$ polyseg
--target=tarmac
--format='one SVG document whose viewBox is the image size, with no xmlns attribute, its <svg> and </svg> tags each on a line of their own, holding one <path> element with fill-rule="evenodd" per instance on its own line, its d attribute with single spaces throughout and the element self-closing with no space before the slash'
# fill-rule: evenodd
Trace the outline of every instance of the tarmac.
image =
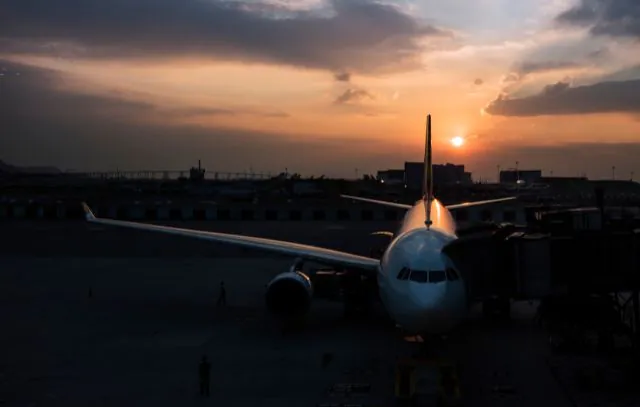
<svg viewBox="0 0 640 407">
<path fill-rule="evenodd" d="M 374 406 L 392 406 L 396 360 L 410 356 L 417 346 L 401 340 L 396 332 L 380 323 L 380 318 L 356 322 L 343 320 L 341 304 L 314 302 L 305 331 L 287 334 L 280 332 L 263 309 L 264 287 L 273 276 L 288 269 L 291 260 L 183 238 L 89 225 L 83 222 L 1 222 L 0 226 L 0 323 L 2 327 L 0 369 L 0 404 L 8 406 L 136 406 L 140 405 L 315 406 L 327 403 Z M 449 348 L 461 366 L 460 377 L 465 406 L 512 406 L 525 407 L 588 406 L 572 402 L 574 398 L 547 365 L 550 355 L 545 336 L 532 321 L 534 307 L 526 303 L 514 304 L 513 319 L 510 323 L 491 323 L 481 319 L 476 306 L 464 332 L 450 338 Z M 292 240 L 366 254 L 373 241 L 364 236 L 375 230 L 393 230 L 394 222 L 178 222 L 184 226 Z M 211 397 L 204 399 L 198 395 L 198 362 L 206 354 L 212 365 Z M 343 383 L 369 383 L 372 389 L 366 394 L 346 396 L 329 392 L 331 386 Z M 218 285 L 223 279 L 227 288 L 227 307 L 215 307 Z M 333 356 L 331 362 L 323 368 L 322 359 L 327 352 Z"/>
</svg>

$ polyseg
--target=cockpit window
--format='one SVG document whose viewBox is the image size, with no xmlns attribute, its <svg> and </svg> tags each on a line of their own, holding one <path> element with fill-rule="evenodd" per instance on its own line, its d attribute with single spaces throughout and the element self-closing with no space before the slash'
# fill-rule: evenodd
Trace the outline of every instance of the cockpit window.
<svg viewBox="0 0 640 407">
<path fill-rule="evenodd" d="M 405 268 L 402 268 L 398 274 L 397 279 L 402 280 L 408 280 L 410 274 L 410 270 L 408 268 L 404 267 Z"/>
<path fill-rule="evenodd" d="M 459 277 L 456 271 L 450 268 L 446 269 L 446 271 L 440 270 L 425 271 L 423 270 L 412 270 L 404 266 L 397 275 L 397 280 L 408 280 L 420 283 L 439 283 L 447 280 L 451 281 L 458 280 Z"/>
<path fill-rule="evenodd" d="M 432 283 L 436 283 L 441 282 L 446 280 L 446 276 L 445 271 L 439 270 L 433 270 L 429 272 L 429 282 Z"/>
<path fill-rule="evenodd" d="M 426 283 L 428 280 L 428 272 L 426 271 L 416 270 L 412 270 L 410 276 L 410 280 L 416 282 L 422 283 Z"/>
<path fill-rule="evenodd" d="M 459 279 L 459 277 L 456 271 L 452 268 L 447 268 L 446 270 L 446 274 L 447 280 L 451 281 L 455 281 Z"/>
</svg>

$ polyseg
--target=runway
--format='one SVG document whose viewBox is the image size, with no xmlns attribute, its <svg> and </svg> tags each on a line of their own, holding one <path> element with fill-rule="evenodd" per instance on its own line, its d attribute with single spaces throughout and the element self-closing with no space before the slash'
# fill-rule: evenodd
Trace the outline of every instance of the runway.
<svg viewBox="0 0 640 407">
<path fill-rule="evenodd" d="M 292 260 L 239 253 L 222 246 L 132 231 L 96 230 L 83 223 L 33 224 L 2 228 L 0 236 L 7 244 L 0 255 L 1 344 L 4 355 L 0 360 L 0 403 L 10 406 L 45 405 L 49 406 L 134 405 L 314 406 L 324 403 L 348 403 L 372 406 L 387 406 L 393 403 L 394 367 L 397 359 L 409 356 L 416 348 L 376 321 L 345 322 L 340 304 L 314 302 L 306 331 L 283 337 L 263 310 L 264 285 L 275 275 L 286 270 Z M 451 351 L 459 356 L 462 365 L 461 380 L 467 406 L 572 406 L 545 363 L 548 353 L 544 336 L 530 320 L 532 309 L 526 304 L 517 304 L 511 325 L 492 325 L 477 318 L 477 309 L 464 337 L 451 338 Z M 283 223 L 280 228 L 272 222 L 226 223 L 226 231 L 282 238 L 339 248 L 342 243 L 366 253 L 367 248 L 360 236 L 386 226 L 372 222 L 335 224 L 316 222 Z M 212 395 L 208 401 L 198 398 L 197 366 L 201 356 L 207 354 L 212 363 Z M 328 388 L 339 383 L 370 383 L 371 392 L 348 397 L 330 394 Z M 228 307 L 221 309 L 214 307 L 219 281 L 224 280 L 228 291 Z M 332 353 L 333 359 L 325 369 L 320 363 L 324 353 Z M 511 388 L 511 392 L 496 392 L 496 386 Z"/>
</svg>

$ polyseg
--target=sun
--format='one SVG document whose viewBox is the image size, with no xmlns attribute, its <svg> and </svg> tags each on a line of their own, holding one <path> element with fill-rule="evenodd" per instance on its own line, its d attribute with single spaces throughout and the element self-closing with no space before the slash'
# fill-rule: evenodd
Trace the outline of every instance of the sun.
<svg viewBox="0 0 640 407">
<path fill-rule="evenodd" d="M 464 143 L 464 138 L 459 136 L 455 136 L 457 137 L 453 137 L 450 141 L 453 146 L 457 148 L 461 147 Z"/>
</svg>

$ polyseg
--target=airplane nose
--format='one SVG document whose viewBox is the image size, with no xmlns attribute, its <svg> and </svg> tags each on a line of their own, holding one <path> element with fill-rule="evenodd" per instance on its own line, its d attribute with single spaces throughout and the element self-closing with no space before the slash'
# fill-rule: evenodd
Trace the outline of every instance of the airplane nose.
<svg viewBox="0 0 640 407">
<path fill-rule="evenodd" d="M 416 313 L 422 325 L 428 328 L 428 330 L 438 330 L 440 326 L 447 323 L 450 316 L 449 311 L 446 306 L 446 290 L 439 288 L 439 289 L 428 290 L 427 292 L 415 293 L 414 298 L 414 303 L 416 307 Z"/>
<path fill-rule="evenodd" d="M 429 310 L 430 313 L 433 310 L 437 310 L 442 307 L 446 297 L 446 288 L 443 286 L 433 287 L 435 286 L 425 286 L 421 287 L 416 287 L 416 290 L 412 293 L 413 301 L 420 309 Z"/>
</svg>

